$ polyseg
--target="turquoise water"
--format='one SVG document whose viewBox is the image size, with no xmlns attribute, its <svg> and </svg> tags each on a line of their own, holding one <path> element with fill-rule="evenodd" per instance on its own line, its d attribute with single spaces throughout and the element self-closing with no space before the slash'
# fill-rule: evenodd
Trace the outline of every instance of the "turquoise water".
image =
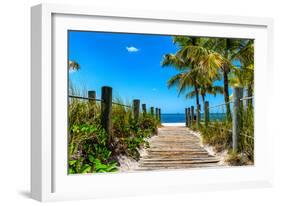
<svg viewBox="0 0 281 206">
<path fill-rule="evenodd" d="M 175 113 L 177 114 L 161 114 L 161 122 L 164 123 L 185 123 L 185 114 Z M 226 115 L 225 113 L 210 113 L 210 121 L 218 120 L 222 120 L 225 119 Z M 204 114 L 201 114 L 201 120 L 203 120 L 204 116 Z"/>
</svg>

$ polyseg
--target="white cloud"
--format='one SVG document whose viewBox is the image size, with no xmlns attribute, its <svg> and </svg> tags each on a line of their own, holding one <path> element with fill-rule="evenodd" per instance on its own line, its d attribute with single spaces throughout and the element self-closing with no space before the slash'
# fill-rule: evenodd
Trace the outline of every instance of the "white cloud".
<svg viewBox="0 0 281 206">
<path fill-rule="evenodd" d="M 127 51 L 130 52 L 138 52 L 139 50 L 139 49 L 133 46 L 129 46 L 131 47 L 126 47 Z"/>
</svg>

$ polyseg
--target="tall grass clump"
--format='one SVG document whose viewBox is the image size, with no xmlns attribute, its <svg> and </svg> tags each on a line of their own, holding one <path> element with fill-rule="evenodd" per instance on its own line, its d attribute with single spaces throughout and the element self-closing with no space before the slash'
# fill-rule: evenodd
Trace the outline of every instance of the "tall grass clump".
<svg viewBox="0 0 281 206">
<path fill-rule="evenodd" d="M 208 127 L 206 127 L 202 125 L 200 131 L 202 135 L 203 139 L 203 143 L 208 144 L 212 146 L 216 149 L 216 151 L 220 152 L 226 149 L 229 149 L 231 144 L 231 138 L 232 134 L 230 131 L 232 130 L 232 126 L 231 122 L 225 120 L 223 121 L 215 121 L 211 123 Z"/>
<path fill-rule="evenodd" d="M 229 156 L 227 160 L 231 165 L 244 165 L 253 164 L 254 162 L 254 109 L 252 105 L 250 105 L 245 109 L 241 108 L 240 113 L 241 117 L 241 121 L 239 125 L 240 127 L 240 133 L 238 143 L 238 147 L 237 151 L 230 150 L 229 155 Z"/>
<path fill-rule="evenodd" d="M 254 109 L 252 105 L 251 104 L 243 114 L 242 118 L 241 133 L 242 134 L 241 137 L 240 146 L 239 144 L 240 149 L 247 157 L 251 162 L 254 162 Z"/>
<path fill-rule="evenodd" d="M 241 117 L 241 121 L 239 125 L 240 127 L 240 133 L 238 143 L 238 147 L 237 151 L 233 151 L 231 145 L 232 147 L 232 122 L 226 120 L 222 121 L 214 121 L 210 123 L 208 127 L 201 125 L 200 130 L 203 138 L 203 142 L 210 145 L 214 147 L 217 152 L 220 152 L 224 150 L 228 150 L 228 156 L 227 160 L 230 165 L 238 165 L 253 164 L 254 160 L 254 109 L 251 105 L 245 110 L 241 107 L 240 113 Z"/>
</svg>

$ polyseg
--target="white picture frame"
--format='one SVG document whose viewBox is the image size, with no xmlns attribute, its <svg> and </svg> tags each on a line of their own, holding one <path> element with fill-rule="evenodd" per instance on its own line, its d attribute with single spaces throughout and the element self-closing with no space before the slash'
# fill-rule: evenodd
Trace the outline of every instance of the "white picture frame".
<svg viewBox="0 0 281 206">
<path fill-rule="evenodd" d="M 66 200 L 141 194 L 162 193 L 232 189 L 236 189 L 248 187 L 267 187 L 272 186 L 273 172 L 273 136 L 267 120 L 269 118 L 266 113 L 270 101 L 266 101 L 262 96 L 265 92 L 270 97 L 268 91 L 260 82 L 266 82 L 267 87 L 272 87 L 271 79 L 274 75 L 272 58 L 273 20 L 268 18 L 225 16 L 219 15 L 208 15 L 184 13 L 167 13 L 113 9 L 51 4 L 41 4 L 31 8 L 31 57 L 31 82 L 31 113 L 31 194 L 32 198 L 41 201 Z M 220 168 L 128 173 L 113 174 L 83 175 L 68 176 L 65 167 L 66 143 L 54 137 L 65 132 L 60 126 L 66 121 L 66 90 L 67 85 L 66 70 L 57 68 L 65 67 L 67 59 L 66 34 L 66 29 L 93 30 L 144 33 L 171 34 L 182 34 L 216 36 L 253 38 L 257 39 L 255 46 L 255 151 L 255 166 L 251 167 Z"/>
</svg>

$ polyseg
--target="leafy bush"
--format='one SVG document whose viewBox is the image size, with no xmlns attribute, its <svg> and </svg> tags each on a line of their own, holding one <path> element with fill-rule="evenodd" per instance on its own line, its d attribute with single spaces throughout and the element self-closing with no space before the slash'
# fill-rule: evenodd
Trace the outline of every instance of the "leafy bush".
<svg viewBox="0 0 281 206">
<path fill-rule="evenodd" d="M 126 117 L 123 110 L 123 115 L 114 115 L 113 120 L 113 134 L 114 138 L 118 139 L 117 143 L 115 146 L 116 150 L 116 154 L 124 154 L 138 160 L 140 156 L 139 150 L 142 146 L 149 147 L 147 139 L 157 132 L 157 127 L 158 123 L 154 117 L 150 115 L 145 115 L 141 116 L 139 120 L 137 121 L 132 118 L 131 111 L 127 111 L 128 113 Z"/>
<path fill-rule="evenodd" d="M 92 124 L 88 123 L 85 123 L 81 125 L 71 125 L 70 130 L 70 134 L 71 138 L 69 144 L 68 150 L 69 150 L 69 174 L 77 173 L 100 172 L 108 171 L 108 172 L 112 171 L 116 171 L 117 167 L 117 163 L 110 160 L 111 155 L 111 151 L 107 148 L 107 136 L 104 130 L 98 125 L 93 121 Z"/>
</svg>

